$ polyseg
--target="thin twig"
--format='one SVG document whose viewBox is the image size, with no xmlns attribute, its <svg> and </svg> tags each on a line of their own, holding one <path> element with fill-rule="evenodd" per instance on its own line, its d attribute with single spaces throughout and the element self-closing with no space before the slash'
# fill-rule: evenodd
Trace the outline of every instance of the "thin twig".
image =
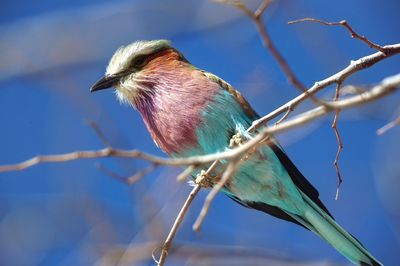
<svg viewBox="0 0 400 266">
<path fill-rule="evenodd" d="M 262 1 L 260 5 L 255 12 L 248 8 L 245 4 L 238 0 L 220 0 L 216 2 L 230 5 L 235 7 L 239 9 L 255 23 L 257 29 L 262 40 L 263 45 L 268 49 L 292 85 L 302 92 L 306 92 L 306 87 L 302 84 L 290 67 L 284 58 L 278 50 L 272 40 L 265 26 L 262 21 L 262 16 L 272 1 L 270 0 L 266 0 Z"/>
<path fill-rule="evenodd" d="M 337 127 L 338 118 L 339 118 L 340 109 L 336 109 L 334 119 L 332 125 L 338 144 L 338 147 L 334 162 L 334 165 L 337 173 L 338 179 L 337 189 L 336 191 L 335 200 L 338 200 L 341 185 L 343 180 L 342 179 L 340 168 L 338 162 L 341 151 L 343 148 L 343 143 Z M 341 84 L 342 83 L 337 83 L 337 84 L 333 101 L 338 101 Z"/>
<path fill-rule="evenodd" d="M 293 110 L 294 109 L 290 106 L 288 106 L 288 107 L 285 114 L 274 124 L 277 125 L 279 124 L 286 119 Z"/>
<path fill-rule="evenodd" d="M 190 165 L 182 171 L 176 178 L 178 182 L 182 182 L 183 181 L 190 175 L 191 175 L 195 168 L 195 165 Z"/>
<path fill-rule="evenodd" d="M 85 122 L 94 130 L 96 134 L 102 142 L 106 147 L 111 147 L 111 145 L 108 139 L 107 139 L 102 131 L 98 125 L 93 121 L 86 119 Z"/>
<path fill-rule="evenodd" d="M 382 135 L 384 134 L 391 129 L 399 125 L 400 125 L 400 116 L 398 117 L 394 120 L 385 125 L 384 126 L 377 130 L 377 135 Z"/>
<path fill-rule="evenodd" d="M 178 215 L 162 247 L 160 259 L 156 262 L 158 266 L 163 266 L 168 255 L 168 253 L 178 229 L 184 218 L 187 211 L 193 200 L 200 190 L 201 186 L 196 184 L 190 193 L 184 204 L 180 210 Z"/>
<path fill-rule="evenodd" d="M 103 165 L 99 163 L 96 165 L 98 169 L 105 173 L 107 175 L 113 178 L 126 184 L 131 185 L 135 183 L 141 179 L 143 177 L 149 174 L 155 170 L 159 165 L 155 164 L 151 164 L 151 165 L 139 171 L 133 175 L 129 177 L 125 177 L 118 174 L 112 171 Z"/>
<path fill-rule="evenodd" d="M 360 40 L 366 44 L 370 47 L 379 51 L 383 53 L 386 53 L 386 48 L 373 42 L 364 36 L 359 35 L 358 33 L 354 31 L 352 27 L 350 26 L 346 20 L 343 20 L 339 22 L 328 22 L 321 20 L 313 18 L 305 18 L 297 20 L 288 22 L 288 24 L 294 24 L 303 22 L 308 21 L 322 24 L 328 26 L 342 26 L 346 28 L 350 33 L 352 38 L 355 38 Z"/>
</svg>

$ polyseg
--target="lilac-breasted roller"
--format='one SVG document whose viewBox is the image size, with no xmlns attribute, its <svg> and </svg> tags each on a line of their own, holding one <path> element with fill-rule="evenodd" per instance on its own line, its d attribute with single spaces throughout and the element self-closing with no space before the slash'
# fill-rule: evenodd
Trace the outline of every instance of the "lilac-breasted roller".
<svg viewBox="0 0 400 266">
<path fill-rule="evenodd" d="M 155 143 L 171 157 L 182 157 L 214 153 L 226 150 L 233 135 L 238 134 L 248 139 L 252 136 L 245 131 L 258 116 L 241 94 L 225 81 L 214 75 L 195 67 L 177 50 L 172 47 L 169 41 L 158 40 L 154 41 L 138 41 L 117 50 L 109 62 L 105 76 L 92 86 L 91 92 L 115 86 L 117 97 L 120 101 L 129 104 L 139 111 Z M 223 192 L 241 205 L 259 210 L 277 217 L 300 225 L 313 232 L 328 242 L 349 260 L 358 265 L 382 265 L 366 249 L 363 245 L 337 223 L 319 198 L 319 193 L 296 168 L 276 141 L 272 140 L 247 157 L 223 188 Z"/>
</svg>

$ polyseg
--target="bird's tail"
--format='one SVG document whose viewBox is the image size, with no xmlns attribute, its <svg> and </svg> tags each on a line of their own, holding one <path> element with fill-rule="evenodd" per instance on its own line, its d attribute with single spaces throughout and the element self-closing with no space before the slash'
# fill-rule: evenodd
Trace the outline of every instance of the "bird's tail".
<svg viewBox="0 0 400 266">
<path fill-rule="evenodd" d="M 362 265 L 379 266 L 383 265 L 368 252 L 359 241 L 344 229 L 310 199 L 306 195 L 302 193 L 304 199 L 307 204 L 304 215 L 303 217 L 290 215 L 295 219 L 309 229 L 332 245 L 335 249 L 352 262 L 357 265 Z"/>
</svg>

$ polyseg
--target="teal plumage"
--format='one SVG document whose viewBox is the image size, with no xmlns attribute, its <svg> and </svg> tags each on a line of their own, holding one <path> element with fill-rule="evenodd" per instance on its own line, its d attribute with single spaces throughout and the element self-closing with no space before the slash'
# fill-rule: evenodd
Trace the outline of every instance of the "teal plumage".
<svg viewBox="0 0 400 266">
<path fill-rule="evenodd" d="M 238 201 L 243 205 L 252 206 L 256 205 L 263 206 L 264 204 L 276 207 L 292 218 L 296 222 L 317 234 L 335 247 L 341 253 L 355 264 L 362 262 L 367 265 L 380 265 L 377 261 L 359 242 L 336 223 L 319 200 L 315 204 L 300 188 L 296 186 L 285 167 L 294 167 L 293 164 L 285 166 L 275 153 L 278 149 L 282 156 L 286 156 L 275 143 L 275 152 L 269 145 L 264 145 L 241 166 L 236 174 L 231 178 L 223 189 L 224 193 Z M 233 95 L 221 87 L 221 91 L 216 94 L 214 99 L 208 105 L 202 115 L 204 123 L 196 130 L 201 152 L 190 151 L 190 154 L 203 154 L 216 152 L 224 149 L 233 133 L 238 132 L 243 136 L 251 137 L 246 133 L 246 129 L 251 125 L 251 121 Z"/>
<path fill-rule="evenodd" d="M 137 42 L 118 50 L 111 60 L 106 77 L 101 80 L 92 87 L 92 91 L 112 86 L 116 87 L 119 98 L 133 105 L 141 114 L 155 142 L 168 154 L 173 157 L 181 157 L 213 153 L 227 149 L 232 136 L 238 132 L 245 140 L 253 137 L 245 131 L 258 116 L 243 97 L 227 83 L 213 74 L 195 68 L 176 50 L 167 41 L 150 41 L 148 42 Z M 360 265 L 381 265 L 357 240 L 338 225 L 320 200 L 318 192 L 300 173 L 272 136 L 271 141 L 261 146 L 250 154 L 242 163 L 240 167 L 223 188 L 225 194 L 244 206 L 262 211 L 282 219 L 296 223 L 310 230 L 328 242 L 353 263 Z M 192 174 L 195 176 L 199 169 Z"/>
</svg>

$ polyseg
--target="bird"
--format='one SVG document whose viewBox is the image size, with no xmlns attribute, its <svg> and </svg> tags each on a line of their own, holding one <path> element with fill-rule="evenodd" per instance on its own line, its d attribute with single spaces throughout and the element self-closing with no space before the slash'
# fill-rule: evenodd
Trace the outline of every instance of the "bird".
<svg viewBox="0 0 400 266">
<path fill-rule="evenodd" d="M 249 139 L 257 132 L 251 134 L 246 131 L 259 116 L 244 97 L 227 82 L 213 74 L 198 68 L 191 64 L 180 51 L 173 47 L 169 40 L 142 40 L 120 47 L 112 56 L 106 69 L 106 74 L 89 89 L 93 92 L 113 87 L 118 100 L 131 106 L 139 112 L 155 144 L 169 156 L 175 158 L 211 154 L 229 149 L 229 143 L 234 135 L 239 136 L 243 142 Z M 265 145 L 260 146 L 245 159 L 224 186 L 222 192 L 241 205 L 264 212 L 276 217 L 299 225 L 311 231 L 327 242 L 351 262 L 357 265 L 382 265 L 358 240 L 339 225 L 319 198 L 319 192 L 301 173 L 292 162 L 275 138 L 272 135 Z M 197 170 L 193 172 L 193 178 L 198 174 Z M 210 183 L 211 187 L 217 183 Z"/>
</svg>

